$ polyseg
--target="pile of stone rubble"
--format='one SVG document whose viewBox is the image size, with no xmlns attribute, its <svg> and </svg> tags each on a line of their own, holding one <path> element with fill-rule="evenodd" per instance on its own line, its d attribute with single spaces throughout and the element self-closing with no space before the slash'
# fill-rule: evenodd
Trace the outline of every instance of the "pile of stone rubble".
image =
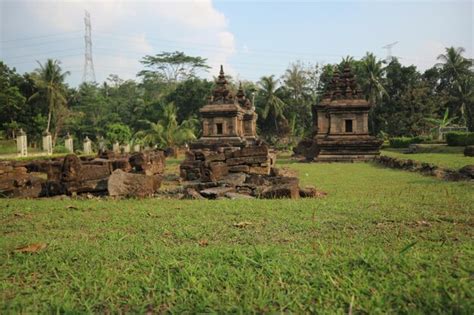
<svg viewBox="0 0 474 315">
<path fill-rule="evenodd" d="M 271 152 L 265 144 L 242 147 L 219 147 L 215 149 L 194 149 L 187 152 L 185 160 L 180 166 L 180 176 L 184 181 L 180 191 L 184 198 L 201 199 L 201 198 L 214 199 L 228 198 L 233 199 L 262 198 L 285 198 L 316 197 L 323 194 L 312 187 L 300 188 L 296 172 L 275 168 L 275 154 Z"/>
</svg>

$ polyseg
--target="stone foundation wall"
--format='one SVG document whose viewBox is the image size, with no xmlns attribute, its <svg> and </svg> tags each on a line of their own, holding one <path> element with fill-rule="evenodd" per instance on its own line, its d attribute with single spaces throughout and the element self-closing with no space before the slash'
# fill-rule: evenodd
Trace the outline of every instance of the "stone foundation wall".
<svg viewBox="0 0 474 315">
<path fill-rule="evenodd" d="M 452 181 L 461 181 L 465 180 L 470 181 L 474 180 L 474 165 L 467 165 L 462 168 L 458 170 L 454 170 L 440 167 L 433 164 L 415 161 L 410 159 L 400 159 L 392 157 L 386 156 L 378 156 L 373 160 L 378 164 L 391 168 L 404 170 L 421 173 L 421 174 L 436 177 L 440 179 Z"/>
</svg>

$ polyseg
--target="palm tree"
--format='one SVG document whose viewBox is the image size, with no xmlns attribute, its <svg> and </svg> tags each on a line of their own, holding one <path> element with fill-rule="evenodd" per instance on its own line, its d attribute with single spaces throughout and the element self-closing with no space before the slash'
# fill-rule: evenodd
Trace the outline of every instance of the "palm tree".
<svg viewBox="0 0 474 315">
<path fill-rule="evenodd" d="M 308 82 L 306 72 L 300 63 L 293 63 L 285 72 L 283 76 L 284 82 L 286 86 L 291 93 L 293 100 L 302 100 L 303 96 L 308 88 Z"/>
<path fill-rule="evenodd" d="M 154 123 L 149 121 L 146 121 L 149 126 L 149 130 L 140 131 L 134 136 L 138 139 L 142 139 L 143 142 L 155 144 L 162 148 L 168 148 L 166 147 L 174 148 L 187 142 L 188 141 L 196 139 L 196 132 L 198 120 L 194 118 L 187 119 L 178 124 L 177 119 L 177 109 L 173 102 L 163 106 L 163 111 L 158 122 Z"/>
<path fill-rule="evenodd" d="M 269 76 L 263 76 L 258 83 L 260 88 L 261 98 L 263 105 L 262 116 L 265 120 L 271 112 L 273 118 L 276 130 L 278 131 L 278 127 L 277 118 L 284 118 L 283 109 L 284 111 L 285 104 L 276 94 L 278 87 L 278 81 L 274 79 L 274 75 Z"/>
<path fill-rule="evenodd" d="M 382 83 L 385 70 L 383 66 L 383 62 L 379 60 L 371 53 L 366 53 L 366 56 L 362 60 L 361 64 L 362 84 L 362 88 L 372 108 L 372 111 L 370 117 L 371 127 L 373 131 L 375 129 L 375 125 L 374 116 L 373 112 L 375 108 L 377 103 L 382 99 L 383 95 L 388 95 Z"/>
<path fill-rule="evenodd" d="M 473 63 L 471 59 L 464 58 L 462 55 L 465 51 L 465 49 L 461 47 L 455 48 L 453 47 L 445 48 L 446 52 L 445 54 L 441 54 L 436 58 L 442 62 L 435 65 L 441 69 L 441 74 L 446 77 L 452 79 L 449 81 L 456 81 L 460 79 L 464 75 L 468 75 L 472 73 L 470 69 Z"/>
<path fill-rule="evenodd" d="M 442 61 L 436 65 L 440 70 L 442 76 L 447 82 L 450 92 L 449 100 L 455 113 L 459 113 L 463 123 L 467 125 L 470 130 L 474 129 L 472 116 L 473 114 L 473 97 L 474 89 L 472 84 L 474 75 L 471 69 L 473 63 L 472 59 L 465 58 L 461 55 L 464 53 L 465 49 L 461 47 L 457 48 L 451 47 L 446 48 L 446 53 L 439 55 L 437 59 Z"/>
<path fill-rule="evenodd" d="M 66 102 L 66 88 L 64 84 L 65 77 L 70 74 L 69 71 L 63 72 L 60 66 L 60 61 L 51 59 L 48 59 L 43 65 L 38 61 L 39 67 L 35 71 L 32 77 L 35 85 L 38 91 L 30 97 L 30 99 L 43 98 L 48 107 L 48 116 L 46 132 L 50 131 L 53 114 L 54 115 L 58 116 L 65 106 Z"/>
<path fill-rule="evenodd" d="M 365 57 L 362 60 L 363 85 L 364 94 L 368 96 L 369 103 L 373 106 L 382 98 L 382 96 L 387 94 L 387 93 L 382 83 L 385 70 L 383 66 L 383 62 L 379 60 L 371 53 L 367 53 Z"/>
</svg>

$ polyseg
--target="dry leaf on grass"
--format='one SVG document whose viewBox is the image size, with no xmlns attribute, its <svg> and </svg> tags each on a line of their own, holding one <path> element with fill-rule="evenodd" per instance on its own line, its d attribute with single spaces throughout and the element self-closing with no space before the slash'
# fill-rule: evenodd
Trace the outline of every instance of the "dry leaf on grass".
<svg viewBox="0 0 474 315">
<path fill-rule="evenodd" d="M 208 240 L 204 239 L 198 241 L 199 246 L 204 247 L 209 245 Z"/>
<path fill-rule="evenodd" d="M 415 223 L 419 226 L 425 226 L 429 227 L 432 225 L 428 222 L 423 220 L 422 221 L 418 221 Z"/>
<path fill-rule="evenodd" d="M 75 206 L 69 205 L 71 206 L 67 206 L 66 208 L 72 210 L 79 210 L 79 208 Z"/>
<path fill-rule="evenodd" d="M 42 250 L 47 247 L 47 244 L 43 243 L 36 243 L 15 249 L 15 252 L 24 253 L 34 253 L 39 251 Z"/>
<path fill-rule="evenodd" d="M 234 227 L 240 228 L 244 228 L 249 225 L 252 225 L 252 223 L 248 221 L 243 221 L 241 222 L 232 224 L 234 225 Z"/>
</svg>

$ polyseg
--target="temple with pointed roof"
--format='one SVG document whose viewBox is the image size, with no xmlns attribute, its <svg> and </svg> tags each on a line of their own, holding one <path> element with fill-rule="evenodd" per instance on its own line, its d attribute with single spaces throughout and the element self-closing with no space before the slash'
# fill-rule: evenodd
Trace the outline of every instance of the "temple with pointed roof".
<svg viewBox="0 0 474 315">
<path fill-rule="evenodd" d="M 216 85 L 207 105 L 200 109 L 202 121 L 202 137 L 195 142 L 191 144 L 191 148 L 212 148 L 220 146 L 232 146 L 243 147 L 255 143 L 257 138 L 256 127 L 257 114 L 251 100 L 246 97 L 241 84 L 235 97 L 226 84 L 228 83 L 221 64 L 221 66 L 219 75 L 216 81 Z"/>
<path fill-rule="evenodd" d="M 313 129 L 314 133 L 312 138 L 304 140 L 299 144 L 296 152 L 304 155 L 307 160 L 323 162 L 370 160 L 381 153 L 379 151 L 382 141 L 370 135 L 368 127 L 368 116 L 371 105 L 364 97 L 356 82 L 355 77 L 348 63 L 341 74 L 336 70 L 321 102 L 313 107 Z"/>
</svg>

